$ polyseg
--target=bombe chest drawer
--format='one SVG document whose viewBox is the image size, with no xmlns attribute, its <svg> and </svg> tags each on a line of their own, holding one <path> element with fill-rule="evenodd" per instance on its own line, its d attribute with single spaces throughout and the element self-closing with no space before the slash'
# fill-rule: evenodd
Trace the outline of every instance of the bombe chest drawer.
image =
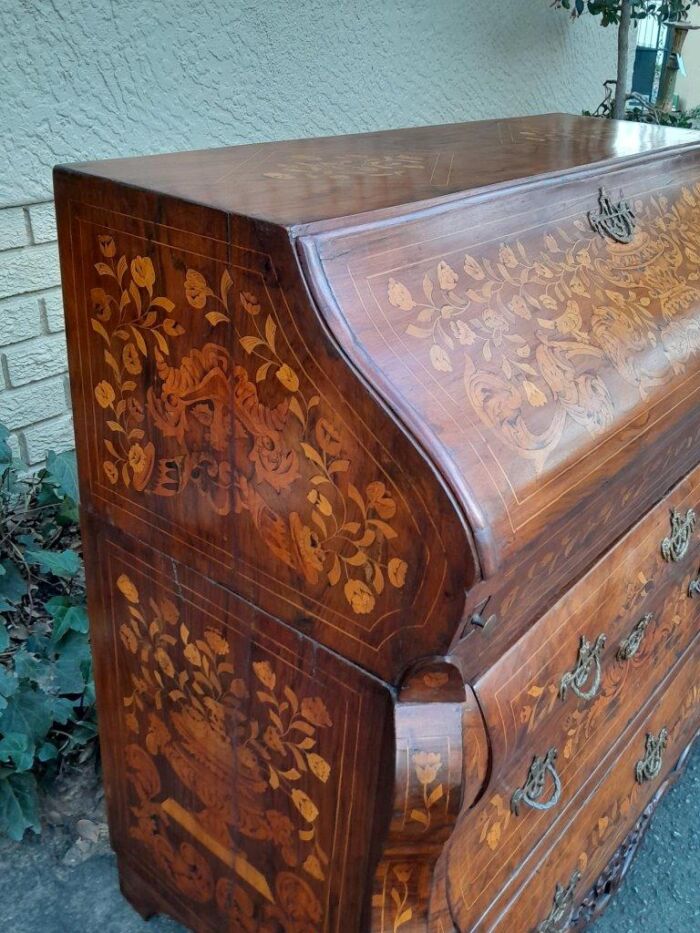
<svg viewBox="0 0 700 933">
<path fill-rule="evenodd" d="M 551 115 L 57 167 L 55 184 L 102 749 L 111 834 L 124 893 L 144 915 L 166 912 L 194 931 L 437 933 L 483 931 L 555 933 L 583 927 L 603 908 L 621 879 L 659 798 L 679 773 L 698 727 L 698 618 L 700 579 L 700 136 L 691 132 Z"/>
</svg>

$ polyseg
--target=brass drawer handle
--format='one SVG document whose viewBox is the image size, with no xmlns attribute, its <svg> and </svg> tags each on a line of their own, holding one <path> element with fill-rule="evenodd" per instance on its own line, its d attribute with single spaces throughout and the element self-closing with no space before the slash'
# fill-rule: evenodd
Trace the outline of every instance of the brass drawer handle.
<svg viewBox="0 0 700 933">
<path fill-rule="evenodd" d="M 691 580 L 689 584 L 688 591 L 688 596 L 691 598 L 700 595 L 700 574 L 699 576 Z"/>
<path fill-rule="evenodd" d="M 664 560 L 677 562 L 681 560 L 687 552 L 695 522 L 696 514 L 693 509 L 688 509 L 684 517 L 675 507 L 671 512 L 671 534 L 661 542 L 661 552 Z"/>
<path fill-rule="evenodd" d="M 548 916 L 536 926 L 534 933 L 562 933 L 562 931 L 568 930 L 574 905 L 574 893 L 581 877 L 581 872 L 575 869 L 566 887 L 557 882 L 553 899 L 553 906 Z"/>
<path fill-rule="evenodd" d="M 511 810 L 517 817 L 522 802 L 530 807 L 537 810 L 548 810 L 554 807 L 560 800 L 562 788 L 561 781 L 554 764 L 557 756 L 557 748 L 551 747 L 543 758 L 535 756 L 530 767 L 525 784 L 514 792 L 511 799 Z M 555 788 L 550 798 L 545 801 L 539 801 L 545 787 L 547 773 L 551 776 Z"/>
<path fill-rule="evenodd" d="M 620 661 L 629 661 L 636 655 L 642 643 L 646 631 L 653 618 L 653 613 L 648 613 L 638 621 L 629 634 L 621 643 L 617 652 L 617 659 Z"/>
<path fill-rule="evenodd" d="M 644 756 L 635 765 L 635 775 L 637 783 L 642 784 L 657 777 L 661 770 L 663 753 L 666 747 L 668 739 L 668 731 L 664 726 L 656 737 L 651 733 L 647 733 Z"/>
<path fill-rule="evenodd" d="M 573 669 L 562 676 L 559 691 L 560 699 L 565 700 L 569 687 L 580 699 L 589 700 L 594 698 L 599 690 L 601 682 L 601 655 L 607 640 L 606 634 L 600 634 L 592 645 L 585 636 L 581 636 L 579 649 L 576 664 Z M 593 677 L 588 690 L 584 689 L 592 673 Z"/>
</svg>

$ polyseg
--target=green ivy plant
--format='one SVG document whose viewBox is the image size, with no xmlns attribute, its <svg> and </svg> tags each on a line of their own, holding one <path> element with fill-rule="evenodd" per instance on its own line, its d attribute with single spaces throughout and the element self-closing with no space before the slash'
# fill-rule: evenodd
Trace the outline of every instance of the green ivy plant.
<svg viewBox="0 0 700 933">
<path fill-rule="evenodd" d="M 67 763 L 91 751 L 97 734 L 92 666 L 88 640 L 88 623 L 78 521 L 76 468 L 73 454 L 48 454 L 45 468 L 32 473 L 12 456 L 6 428 L 0 424 L 0 833 L 19 841 L 27 829 L 40 833 L 39 798 L 41 787 L 51 781 Z"/>
</svg>

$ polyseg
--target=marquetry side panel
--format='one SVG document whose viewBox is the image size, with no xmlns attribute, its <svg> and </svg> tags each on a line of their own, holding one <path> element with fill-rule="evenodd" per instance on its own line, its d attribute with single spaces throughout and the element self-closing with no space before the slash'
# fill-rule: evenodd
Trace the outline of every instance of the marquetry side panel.
<svg viewBox="0 0 700 933">
<path fill-rule="evenodd" d="M 392 680 L 414 656 L 434 650 L 436 639 L 447 645 L 475 565 L 464 531 L 432 474 L 343 362 L 330 352 L 302 287 L 288 241 L 278 230 L 262 237 L 240 221 L 236 246 L 216 231 L 219 215 L 212 215 L 212 234 L 182 229 L 178 205 L 159 206 L 159 222 L 143 219 L 156 211 L 122 190 L 126 211 L 94 205 L 79 184 L 66 182 L 67 189 L 86 200 L 59 198 L 70 357 L 84 498 L 109 520 L 176 553 L 270 611 Z M 465 542 L 459 558 L 448 556 L 447 532 Z M 92 202 L 104 196 L 99 187 L 89 193 Z"/>
<path fill-rule="evenodd" d="M 379 745 L 370 759 L 364 752 L 370 736 L 383 737 L 388 721 L 388 697 L 381 686 L 224 591 L 158 553 L 91 521 L 89 544 L 98 551 L 88 561 L 92 572 L 91 617 L 99 698 L 112 837 L 124 877 L 139 874 L 166 903 L 168 912 L 194 930 L 290 930 L 296 923 L 313 930 L 358 930 L 375 843 L 373 822 L 387 750 Z"/>
</svg>

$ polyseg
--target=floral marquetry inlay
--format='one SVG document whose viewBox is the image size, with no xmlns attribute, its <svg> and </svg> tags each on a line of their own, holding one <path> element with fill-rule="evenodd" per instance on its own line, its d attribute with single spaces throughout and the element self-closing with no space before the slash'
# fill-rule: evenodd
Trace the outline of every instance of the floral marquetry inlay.
<svg viewBox="0 0 700 933">
<path fill-rule="evenodd" d="M 394 493 L 383 478 L 355 484 L 355 471 L 342 425 L 299 368 L 282 333 L 264 288 L 252 292 L 248 280 L 239 285 L 237 269 L 223 268 L 215 282 L 191 266 L 181 271 L 178 291 L 165 296 L 154 261 L 146 256 L 121 254 L 111 234 L 98 235 L 101 257 L 94 267 L 101 284 L 90 290 L 92 338 L 101 342 L 105 371 L 92 387 L 97 413 L 102 412 L 104 429 L 101 469 L 106 484 L 138 496 L 174 500 L 184 497 L 213 516 L 240 515 L 260 537 L 272 557 L 296 573 L 301 585 L 337 587 L 350 611 L 359 616 L 374 613 L 384 592 L 403 588 L 411 569 L 401 553 L 403 546 L 394 522 L 399 507 Z M 193 331 L 210 334 L 200 345 L 191 346 Z"/>
<path fill-rule="evenodd" d="M 578 425 L 595 438 L 610 429 L 615 419 L 617 399 L 624 390 L 645 401 L 653 389 L 685 372 L 689 360 L 700 350 L 700 324 L 686 312 L 700 301 L 700 234 L 697 220 L 700 201 L 700 184 L 684 188 L 675 201 L 658 194 L 633 203 L 638 228 L 630 243 L 615 243 L 595 232 L 582 214 L 542 232 L 530 231 L 521 238 L 445 255 L 431 262 L 394 270 L 383 282 L 383 298 L 393 309 L 391 323 L 415 347 L 413 351 L 455 398 L 466 397 L 476 415 L 509 448 L 542 472 L 571 425 Z"/>
<path fill-rule="evenodd" d="M 231 921 L 231 929 L 306 932 L 323 924 L 322 894 L 329 863 L 320 826 L 325 825 L 321 800 L 326 786 L 334 782 L 333 767 L 320 751 L 334 727 L 328 708 L 321 696 L 294 691 L 271 659 L 260 657 L 245 667 L 236 661 L 226 630 L 213 624 L 196 633 L 189 629 L 180 607 L 169 597 L 145 598 L 130 576 L 123 572 L 116 578 L 120 615 L 119 636 L 130 674 L 130 687 L 123 699 L 123 716 L 128 738 L 124 755 L 127 778 L 131 837 L 146 848 L 166 878 L 188 900 L 217 909 Z M 252 849 L 246 855 L 236 847 L 241 840 L 250 840 Z M 281 868 L 272 873 L 267 866 L 270 859 Z"/>
</svg>

